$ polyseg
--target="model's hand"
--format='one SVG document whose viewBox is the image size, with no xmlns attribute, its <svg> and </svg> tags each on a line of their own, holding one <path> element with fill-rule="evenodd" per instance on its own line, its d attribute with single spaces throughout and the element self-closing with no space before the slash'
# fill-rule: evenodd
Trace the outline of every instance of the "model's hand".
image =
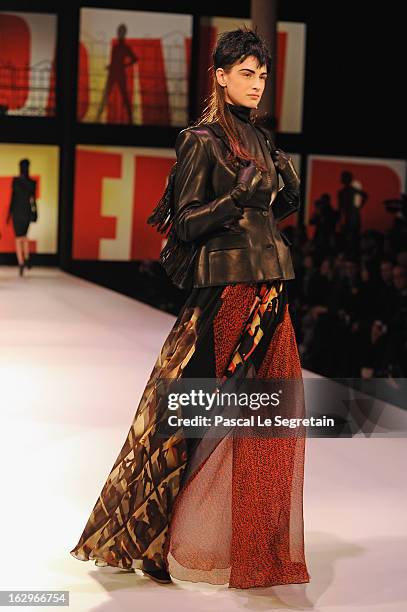
<svg viewBox="0 0 407 612">
<path fill-rule="evenodd" d="M 287 168 L 291 160 L 290 156 L 280 149 L 276 149 L 275 151 L 271 153 L 272 158 L 275 165 L 278 169 L 283 171 Z"/>
<path fill-rule="evenodd" d="M 247 165 L 243 166 L 238 172 L 236 179 L 236 183 L 230 194 L 237 204 L 242 206 L 251 199 L 258 185 L 262 178 L 262 174 L 253 161 L 250 161 Z"/>
<path fill-rule="evenodd" d="M 276 168 L 281 175 L 288 195 L 288 189 L 293 194 L 294 192 L 298 194 L 300 187 L 300 180 L 292 160 L 291 156 L 290 156 L 280 149 L 276 149 L 271 155 Z"/>
</svg>

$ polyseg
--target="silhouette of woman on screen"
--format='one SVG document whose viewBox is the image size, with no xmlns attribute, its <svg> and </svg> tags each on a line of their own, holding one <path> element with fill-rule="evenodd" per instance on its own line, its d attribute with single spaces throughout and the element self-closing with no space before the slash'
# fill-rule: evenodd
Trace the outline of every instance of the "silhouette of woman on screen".
<svg viewBox="0 0 407 612">
<path fill-rule="evenodd" d="M 126 78 L 126 68 L 132 65 L 138 61 L 138 57 L 133 52 L 130 46 L 126 44 L 125 40 L 127 29 L 126 24 L 121 24 L 117 30 L 118 42 L 113 46 L 110 63 L 106 68 L 109 70 L 103 95 L 97 114 L 96 120 L 100 121 L 101 116 L 106 105 L 108 97 L 116 83 L 118 87 L 128 116 L 128 123 L 132 124 L 132 108 L 131 103 L 127 89 Z M 129 61 L 125 62 L 128 57 Z"/>
</svg>

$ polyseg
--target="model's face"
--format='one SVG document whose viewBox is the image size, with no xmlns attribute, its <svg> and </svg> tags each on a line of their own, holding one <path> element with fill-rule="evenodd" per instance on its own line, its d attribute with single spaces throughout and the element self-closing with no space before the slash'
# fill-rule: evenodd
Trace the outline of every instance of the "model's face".
<svg viewBox="0 0 407 612">
<path fill-rule="evenodd" d="M 236 63 L 228 73 L 222 68 L 216 69 L 216 77 L 218 82 L 224 89 L 226 102 L 253 108 L 257 108 L 264 90 L 267 76 L 267 70 L 266 66 L 258 66 L 257 58 L 253 56 L 249 56 L 241 63 Z"/>
</svg>

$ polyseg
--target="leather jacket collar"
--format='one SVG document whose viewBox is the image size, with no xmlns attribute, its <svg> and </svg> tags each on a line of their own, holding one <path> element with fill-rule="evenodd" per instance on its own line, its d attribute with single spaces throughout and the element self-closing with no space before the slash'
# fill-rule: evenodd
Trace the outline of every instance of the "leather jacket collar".
<svg viewBox="0 0 407 612">
<path fill-rule="evenodd" d="M 252 109 L 243 105 L 238 105 L 230 103 L 226 103 L 228 108 L 232 113 L 243 121 L 247 123 L 251 123 L 251 111 Z"/>
</svg>

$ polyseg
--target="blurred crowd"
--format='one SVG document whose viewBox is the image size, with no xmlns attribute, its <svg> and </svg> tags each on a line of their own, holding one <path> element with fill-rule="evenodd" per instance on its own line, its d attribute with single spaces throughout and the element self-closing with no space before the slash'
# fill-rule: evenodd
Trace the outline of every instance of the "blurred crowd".
<svg viewBox="0 0 407 612">
<path fill-rule="evenodd" d="M 316 228 L 312 238 L 308 238 L 305 229 L 291 226 L 284 230 L 292 242 L 292 252 L 296 274 L 296 278 L 290 289 L 290 310 L 296 334 L 303 367 L 325 376 L 362 378 L 385 377 L 399 378 L 407 377 L 407 225 L 405 216 L 401 213 L 394 215 L 391 230 L 382 232 L 374 230 L 361 232 L 359 223 L 350 228 L 347 218 L 339 228 L 342 217 L 340 211 L 331 207 L 328 194 L 324 194 L 317 203 L 315 215 L 310 219 L 310 224 Z"/>
</svg>

